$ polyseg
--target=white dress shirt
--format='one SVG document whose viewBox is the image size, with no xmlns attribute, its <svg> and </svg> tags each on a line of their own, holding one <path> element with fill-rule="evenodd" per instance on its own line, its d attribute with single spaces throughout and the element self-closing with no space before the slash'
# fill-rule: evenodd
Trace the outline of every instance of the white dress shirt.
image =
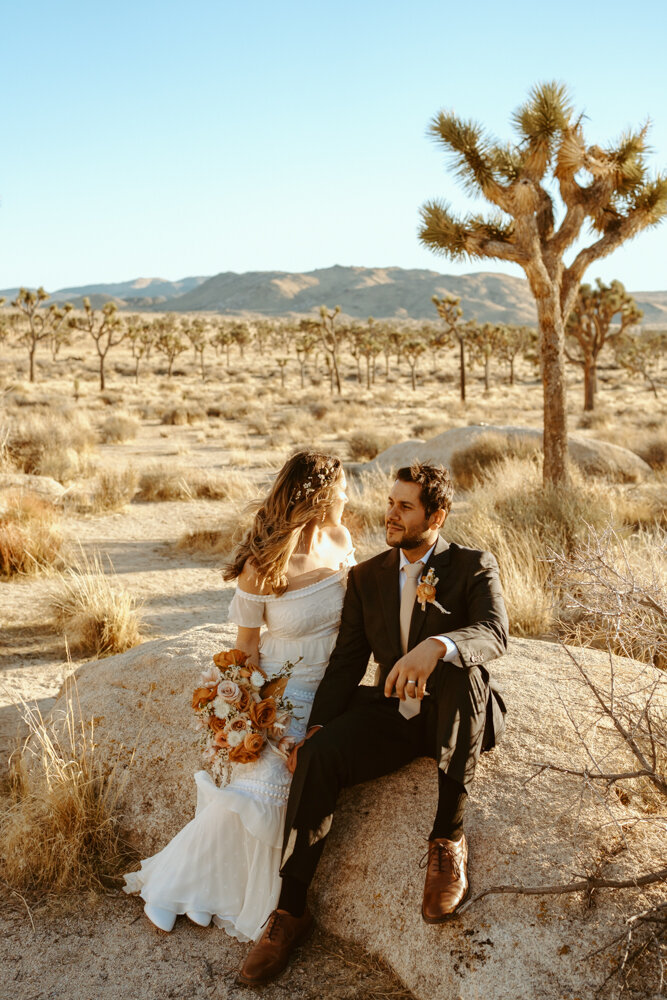
<svg viewBox="0 0 667 1000">
<path fill-rule="evenodd" d="M 452 662 L 458 666 L 462 666 L 458 649 L 455 643 L 447 635 L 436 635 L 428 637 L 438 640 L 445 646 L 445 652 L 441 659 L 446 662 Z M 410 562 L 406 557 L 402 549 L 399 552 L 399 602 L 401 597 L 406 578 L 406 574 L 403 571 L 403 567 Z M 425 566 L 432 554 L 436 544 L 436 542 L 419 561 Z"/>
</svg>

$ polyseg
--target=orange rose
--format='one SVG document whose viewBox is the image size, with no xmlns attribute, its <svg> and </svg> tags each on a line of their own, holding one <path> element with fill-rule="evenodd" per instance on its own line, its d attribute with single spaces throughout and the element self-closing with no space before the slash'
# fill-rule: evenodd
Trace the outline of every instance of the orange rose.
<svg viewBox="0 0 667 1000">
<path fill-rule="evenodd" d="M 248 691 L 242 688 L 239 697 L 234 703 L 240 712 L 245 713 L 253 702 Z"/>
<path fill-rule="evenodd" d="M 265 740 L 264 736 L 258 733 L 250 733 L 245 736 L 243 745 L 247 752 L 255 754 L 259 754 L 259 753 L 263 747 Z"/>
<path fill-rule="evenodd" d="M 230 750 L 229 755 L 229 760 L 234 763 L 240 763 L 244 764 L 248 763 L 252 763 L 259 759 L 260 753 L 261 752 L 253 753 L 247 750 L 243 744 L 240 745 Z"/>
<path fill-rule="evenodd" d="M 196 688 L 193 694 L 192 701 L 192 707 L 199 710 L 215 698 L 217 693 L 217 687 L 210 688 L 206 687 Z"/>
<path fill-rule="evenodd" d="M 261 729 L 265 729 L 273 725 L 276 718 L 276 706 L 273 698 L 266 698 L 258 703 L 253 703 L 250 708 L 249 716 L 254 725 Z"/>
<path fill-rule="evenodd" d="M 288 682 L 288 677 L 282 677 L 274 680 L 271 680 L 262 686 L 260 693 L 263 699 L 266 699 L 270 697 L 276 698 L 280 698 L 284 692 Z"/>
<path fill-rule="evenodd" d="M 426 583 L 420 583 L 417 588 L 416 600 L 420 603 L 425 603 L 433 601 L 436 595 L 436 589 L 434 585 Z"/>
<path fill-rule="evenodd" d="M 234 649 L 227 651 L 223 651 L 213 656 L 213 661 L 217 667 L 221 669 L 233 666 L 243 666 L 246 662 L 248 658 L 248 654 L 239 649 Z"/>
<path fill-rule="evenodd" d="M 226 722 L 213 715 L 209 716 L 209 726 L 214 733 L 220 732 L 224 730 L 226 726 Z"/>
<path fill-rule="evenodd" d="M 241 718 L 236 718 L 231 722 L 229 727 L 231 731 L 242 731 L 246 729 L 245 720 Z"/>
</svg>

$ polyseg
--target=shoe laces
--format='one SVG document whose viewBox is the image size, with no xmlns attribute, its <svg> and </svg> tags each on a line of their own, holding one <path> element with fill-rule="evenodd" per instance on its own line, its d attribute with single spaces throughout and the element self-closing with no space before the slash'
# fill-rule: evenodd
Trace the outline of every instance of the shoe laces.
<svg viewBox="0 0 667 1000">
<path fill-rule="evenodd" d="M 272 940 L 279 923 L 280 914 L 274 909 L 264 923 L 266 926 L 265 936 L 267 940 Z"/>
<path fill-rule="evenodd" d="M 419 865 L 420 869 L 424 869 L 428 866 L 433 855 L 435 855 L 434 862 L 438 873 L 442 873 L 448 870 L 450 866 L 454 868 L 458 868 L 458 859 L 452 846 L 437 842 L 429 842 L 427 850 L 420 860 Z"/>
</svg>

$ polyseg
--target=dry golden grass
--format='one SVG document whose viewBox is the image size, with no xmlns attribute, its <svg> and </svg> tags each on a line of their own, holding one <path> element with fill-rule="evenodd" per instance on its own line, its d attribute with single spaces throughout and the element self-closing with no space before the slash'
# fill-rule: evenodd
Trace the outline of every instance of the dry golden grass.
<svg viewBox="0 0 667 1000">
<path fill-rule="evenodd" d="M 216 520 L 216 526 L 209 529 L 198 529 L 187 532 L 177 541 L 177 549 L 206 556 L 220 556 L 226 558 L 232 554 L 251 522 L 251 514 L 247 511 L 230 508 L 222 517 Z"/>
<path fill-rule="evenodd" d="M 144 471 L 139 478 L 137 498 L 144 501 L 163 501 L 200 499 L 219 500 L 247 500 L 254 494 L 255 486 L 243 473 L 230 469 L 224 472 L 214 473 L 194 467 L 189 469 L 176 468 L 161 464 Z"/>
<path fill-rule="evenodd" d="M 187 404 L 181 404 L 170 408 L 163 412 L 161 419 L 162 424 L 179 426 L 190 425 L 203 422 L 207 419 L 206 411 L 197 405 Z"/>
<path fill-rule="evenodd" d="M 134 596 L 119 585 L 113 573 L 105 573 L 99 555 L 89 559 L 82 555 L 77 566 L 70 567 L 63 572 L 51 595 L 51 607 L 56 627 L 65 637 L 70 649 L 81 656 L 103 657 L 123 652 L 142 642 L 141 623 L 141 613 Z"/>
<path fill-rule="evenodd" d="M 389 438 L 374 431 L 362 431 L 352 432 L 348 437 L 348 450 L 349 456 L 352 461 L 367 461 L 371 460 L 388 447 L 391 442 Z"/>
<path fill-rule="evenodd" d="M 137 435 L 140 428 L 140 421 L 135 417 L 126 413 L 114 413 L 106 418 L 102 424 L 99 431 L 101 442 L 108 444 L 122 443 L 134 439 Z"/>
<path fill-rule="evenodd" d="M 364 471 L 361 475 L 349 480 L 347 490 L 349 501 L 345 509 L 343 520 L 355 539 L 361 532 L 374 531 L 383 527 L 388 495 L 391 488 L 391 480 L 381 469 L 377 468 L 368 471 Z"/>
<path fill-rule="evenodd" d="M 31 493 L 7 489 L 0 498 L 0 576 L 7 578 L 18 575 L 31 575 L 50 568 L 57 568 L 63 564 L 62 548 L 63 544 L 60 514 L 52 504 Z"/>
<path fill-rule="evenodd" d="M 450 462 L 450 471 L 455 484 L 460 489 L 469 490 L 484 480 L 491 467 L 496 466 L 510 458 L 527 459 L 537 458 L 541 453 L 541 442 L 536 439 L 489 432 L 478 437 L 467 447 L 453 453 Z"/>
<path fill-rule="evenodd" d="M 68 509 L 73 509 L 81 513 L 109 513 L 121 510 L 132 501 L 137 491 L 139 480 L 139 473 L 131 465 L 118 469 L 110 468 L 99 471 L 89 488 L 78 489 L 68 494 Z"/>
<path fill-rule="evenodd" d="M 64 408 L 52 413 L 34 413 L 16 418 L 5 430 L 5 448 L 8 456 L 15 468 L 26 473 L 52 477 L 62 483 L 68 483 L 85 472 L 89 464 L 90 453 L 96 442 L 96 437 L 88 414 L 84 411 Z"/>
<path fill-rule="evenodd" d="M 121 837 L 119 822 L 119 801 L 120 785 L 115 771 L 104 768 L 96 760 L 94 722 L 86 724 L 75 713 L 73 691 L 70 685 L 59 735 L 54 727 L 46 725 L 38 710 L 24 705 L 24 717 L 29 730 L 29 737 L 22 752 L 12 759 L 11 779 L 0 816 L 0 877 L 14 891 L 82 892 L 119 885 L 121 873 L 134 866 L 135 857 Z"/>
</svg>

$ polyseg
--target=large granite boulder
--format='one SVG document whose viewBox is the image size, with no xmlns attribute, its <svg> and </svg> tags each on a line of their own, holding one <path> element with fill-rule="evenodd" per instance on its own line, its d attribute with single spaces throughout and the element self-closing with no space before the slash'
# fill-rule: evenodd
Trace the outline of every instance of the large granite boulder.
<svg viewBox="0 0 667 1000">
<path fill-rule="evenodd" d="M 449 466 L 453 454 L 470 446 L 479 437 L 490 434 L 525 440 L 534 440 L 541 446 L 542 432 L 535 429 L 513 426 L 473 425 L 453 428 L 427 440 L 409 440 L 392 445 L 365 465 L 367 469 L 379 468 L 386 473 L 408 464 L 415 459 L 434 462 Z M 610 443 L 582 436 L 570 435 L 567 440 L 570 459 L 584 471 L 592 475 L 604 475 L 620 481 L 633 482 L 640 481 L 652 472 L 647 463 L 632 451 Z"/>
<path fill-rule="evenodd" d="M 311 895 L 321 927 L 383 956 L 420 1000 L 476 1000 L 480 997 L 544 1000 L 590 995 L 590 983 L 601 981 L 609 959 L 587 957 L 620 928 L 618 903 L 600 892 L 592 909 L 578 895 L 548 896 L 505 895 L 486 897 L 446 924 L 428 927 L 419 916 L 424 875 L 419 866 L 434 812 L 437 782 L 433 762 L 421 759 L 397 773 L 344 792 Z M 551 770 L 530 780 L 543 763 L 578 769 L 591 763 L 572 726 L 576 721 L 592 752 L 604 757 L 606 768 L 630 769 L 612 728 L 601 716 L 564 648 L 545 642 L 513 639 L 508 654 L 492 665 L 509 704 L 508 731 L 501 745 L 481 760 L 466 820 L 473 893 L 499 883 L 534 885 L 571 881 L 573 873 L 590 871 L 603 860 L 607 877 L 623 877 L 642 851 L 650 858 L 658 849 L 650 823 L 631 823 L 647 805 L 629 786 L 613 803 L 614 816 L 576 777 Z M 144 858 L 164 845 L 194 813 L 195 794 L 193 774 L 200 764 L 189 701 L 198 673 L 216 651 L 234 642 L 232 626 L 197 627 L 175 638 L 152 641 L 119 656 L 87 664 L 77 671 L 77 696 L 84 719 L 94 718 L 97 755 L 116 768 L 123 789 L 121 799 L 127 831 Z M 617 695 L 626 687 L 642 688 L 653 670 L 628 660 L 617 660 L 615 675 Z M 605 655 L 597 650 L 576 651 L 591 675 L 603 682 L 610 668 Z M 622 828 L 629 848 L 608 853 Z M 51 716 L 57 723 L 66 702 L 62 692 Z M 221 934 L 215 947 L 233 947 Z"/>
<path fill-rule="evenodd" d="M 55 503 L 61 502 L 67 491 L 65 487 L 51 477 L 20 473 L 2 473 L 0 477 L 0 492 L 6 490 L 19 491 L 34 494 L 42 499 Z"/>
</svg>

